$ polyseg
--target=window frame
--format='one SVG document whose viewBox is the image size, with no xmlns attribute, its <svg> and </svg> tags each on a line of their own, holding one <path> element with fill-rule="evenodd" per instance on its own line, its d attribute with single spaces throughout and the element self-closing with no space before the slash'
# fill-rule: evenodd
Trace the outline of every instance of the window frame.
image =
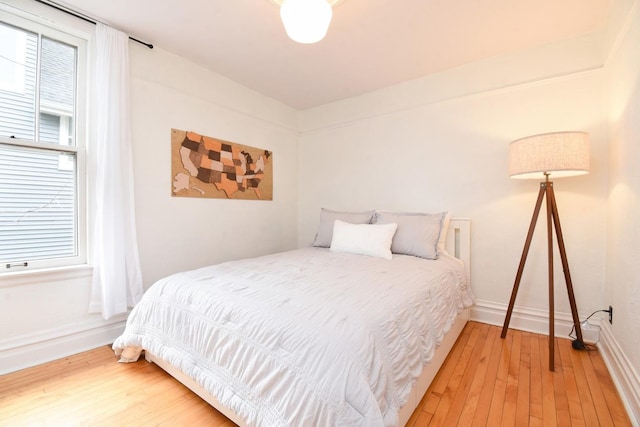
<svg viewBox="0 0 640 427">
<path fill-rule="evenodd" d="M 67 131 L 67 145 L 47 143 L 31 140 L 5 137 L 0 135 L 0 143 L 7 146 L 22 147 L 74 155 L 76 159 L 75 215 L 75 234 L 76 254 L 73 256 L 35 260 L 28 260 L 28 266 L 19 266 L 8 268 L 5 264 L 0 265 L 0 276 L 63 267 L 87 265 L 88 227 L 87 160 L 87 129 L 88 117 L 87 113 L 88 85 L 88 38 L 72 32 L 44 20 L 35 20 L 30 17 L 23 16 L 9 7 L 5 8 L 0 3 L 0 20 L 8 25 L 38 34 L 40 40 L 44 37 L 74 46 L 76 50 L 76 68 L 74 117 L 75 145 L 69 145 L 69 136 Z M 40 89 L 38 84 L 35 114 L 35 136 L 39 135 L 40 129 L 40 113 L 50 113 L 51 108 L 42 108 L 40 97 Z M 38 46 L 38 76 L 41 71 L 40 66 L 41 45 L 39 41 Z"/>
</svg>

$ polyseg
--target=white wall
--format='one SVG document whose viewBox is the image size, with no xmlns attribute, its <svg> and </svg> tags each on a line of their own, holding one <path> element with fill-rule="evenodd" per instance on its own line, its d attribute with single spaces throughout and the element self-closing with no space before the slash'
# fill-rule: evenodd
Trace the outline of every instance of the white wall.
<svg viewBox="0 0 640 427">
<path fill-rule="evenodd" d="M 638 260 L 640 252 L 640 227 L 638 223 L 640 212 L 640 59 L 638 48 L 640 37 L 640 8 L 637 4 L 628 22 L 626 30 L 608 65 L 610 101 L 610 156 L 608 230 L 606 292 L 606 299 L 614 308 L 613 322 L 611 332 L 628 360 L 630 376 L 635 375 L 636 386 L 629 385 L 627 392 L 636 396 L 635 417 L 640 422 L 640 392 L 638 374 L 640 370 L 640 264 Z"/>
<path fill-rule="evenodd" d="M 132 50 L 132 75 L 133 129 L 136 191 L 136 211 L 141 260 L 146 285 L 170 273 L 223 261 L 291 249 L 297 246 L 297 231 L 293 225 L 297 220 L 297 187 L 298 159 L 296 117 L 295 111 L 206 70 L 177 56 L 157 48 L 152 51 L 140 46 Z M 171 197 L 170 131 L 173 127 L 273 151 L 274 181 L 274 201 L 251 201 Z"/>
<path fill-rule="evenodd" d="M 583 317 L 604 305 L 607 175 L 607 127 L 605 111 L 604 74 L 602 70 L 574 72 L 564 76 L 500 88 L 476 91 L 474 87 L 469 88 L 470 95 L 458 94 L 448 97 L 445 92 L 456 93 L 465 74 L 471 82 L 475 76 L 473 66 L 451 73 L 412 82 L 414 90 L 403 90 L 404 98 L 395 87 L 364 96 L 360 103 L 354 98 L 302 114 L 303 129 L 300 140 L 300 245 L 312 242 L 321 207 L 343 210 L 383 209 L 401 211 L 450 211 L 455 216 L 472 218 L 472 286 L 480 307 L 504 309 L 508 301 L 539 187 L 536 181 L 511 180 L 507 175 L 508 142 L 518 138 L 538 133 L 563 130 L 584 130 L 591 134 L 592 165 L 590 175 L 556 181 L 555 189 L 579 311 Z M 527 309 L 547 310 L 546 242 L 544 218 L 540 218 L 535 241 L 532 247 L 516 304 Z M 560 262 L 556 261 L 556 312 L 570 313 Z M 502 58 L 492 64 L 497 73 L 508 59 Z M 439 92 L 441 100 L 430 101 L 432 92 Z M 417 106 L 415 100 L 422 93 L 426 102 Z M 479 81 L 477 86 L 491 87 L 486 81 Z M 481 64 L 484 71 L 491 69 L 488 62 Z"/>
<path fill-rule="evenodd" d="M 144 284 L 148 287 L 157 279 L 168 274 L 221 261 L 291 249 L 297 247 L 297 177 L 298 171 L 297 118 L 294 110 L 159 48 L 152 50 L 130 41 L 133 149 L 138 240 Z M 0 374 L 112 342 L 122 328 L 123 315 L 106 323 L 100 316 L 87 314 L 91 269 L 86 267 L 55 272 L 11 274 L 0 276 Z M 171 197 L 170 128 L 187 130 L 273 151 L 274 191 L 273 201 L 249 201 L 181 198 Z M 33 2 L 10 0 L 11 4 L 34 13 L 87 37 L 94 31 L 94 27 Z"/>
</svg>

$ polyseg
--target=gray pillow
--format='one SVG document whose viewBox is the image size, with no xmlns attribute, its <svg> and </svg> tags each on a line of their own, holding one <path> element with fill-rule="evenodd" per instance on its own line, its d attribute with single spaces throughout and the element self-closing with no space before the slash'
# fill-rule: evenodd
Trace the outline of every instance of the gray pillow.
<svg viewBox="0 0 640 427">
<path fill-rule="evenodd" d="M 370 224 L 374 214 L 373 210 L 362 212 L 345 212 L 333 211 L 322 208 L 321 210 L 319 226 L 313 243 L 312 245 L 318 247 L 330 247 L 333 234 L 333 229 L 335 220 L 339 220 L 345 222 L 355 224 Z"/>
<path fill-rule="evenodd" d="M 392 242 L 391 249 L 392 253 L 399 254 L 409 255 L 427 259 L 437 259 L 439 256 L 438 246 L 447 212 L 433 214 L 425 213 L 404 213 L 382 212 L 375 211 L 374 223 L 381 224 L 396 223 L 398 226 Z"/>
</svg>

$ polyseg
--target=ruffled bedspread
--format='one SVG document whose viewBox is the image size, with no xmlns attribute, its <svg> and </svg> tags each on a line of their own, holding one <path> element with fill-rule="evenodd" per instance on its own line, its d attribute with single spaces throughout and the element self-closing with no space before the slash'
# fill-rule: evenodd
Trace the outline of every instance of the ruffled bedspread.
<svg viewBox="0 0 640 427">
<path fill-rule="evenodd" d="M 458 260 L 446 256 L 434 261 L 396 255 L 390 260 L 333 252 L 319 248 L 304 249 L 240 261 L 229 262 L 173 275 L 159 281 L 150 288 L 129 316 L 125 332 L 112 345 L 116 354 L 139 347 L 147 350 L 184 372 L 252 426 L 395 426 L 398 421 L 398 411 L 406 402 L 414 383 L 458 313 L 474 302 L 463 267 Z"/>
</svg>

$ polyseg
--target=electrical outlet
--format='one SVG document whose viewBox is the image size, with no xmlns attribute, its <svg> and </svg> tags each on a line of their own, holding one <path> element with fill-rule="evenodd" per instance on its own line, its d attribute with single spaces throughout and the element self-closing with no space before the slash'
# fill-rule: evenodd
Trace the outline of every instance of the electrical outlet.
<svg viewBox="0 0 640 427">
<path fill-rule="evenodd" d="M 613 313 L 613 309 L 611 305 L 609 307 L 609 321 L 611 325 L 612 323 Z"/>
</svg>

